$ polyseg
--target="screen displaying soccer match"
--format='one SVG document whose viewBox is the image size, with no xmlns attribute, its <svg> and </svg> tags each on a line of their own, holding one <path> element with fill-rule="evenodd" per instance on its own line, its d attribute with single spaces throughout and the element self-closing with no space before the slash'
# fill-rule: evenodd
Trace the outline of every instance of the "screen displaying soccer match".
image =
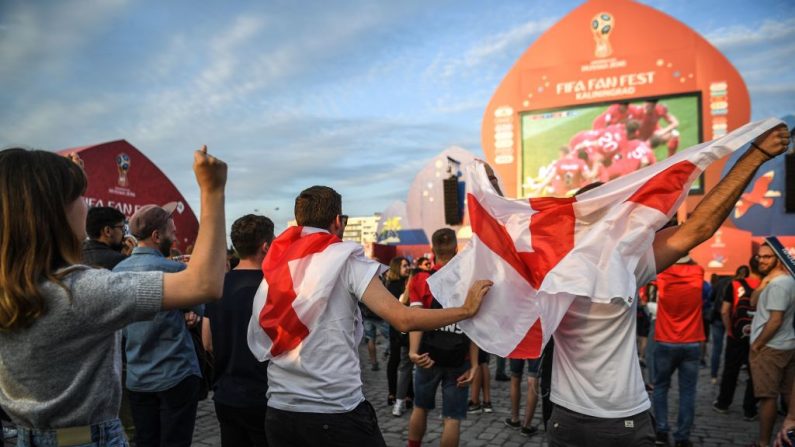
<svg viewBox="0 0 795 447">
<path fill-rule="evenodd" d="M 678 151 L 698 144 L 702 139 L 700 93 L 690 94 L 550 110 L 525 112 L 521 117 L 522 135 L 522 197 L 569 197 L 580 188 L 596 181 L 606 182 L 667 158 Z M 703 178 L 698 178 L 692 187 L 691 193 L 703 192 Z"/>
</svg>

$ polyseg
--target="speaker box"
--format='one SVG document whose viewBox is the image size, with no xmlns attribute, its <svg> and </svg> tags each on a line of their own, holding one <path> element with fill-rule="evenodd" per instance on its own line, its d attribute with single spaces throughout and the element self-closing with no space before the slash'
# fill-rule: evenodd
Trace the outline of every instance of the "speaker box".
<svg viewBox="0 0 795 447">
<path fill-rule="evenodd" d="M 462 222 L 462 217 L 460 212 L 460 208 L 458 190 L 458 177 L 452 176 L 443 180 L 444 200 L 445 223 L 448 225 L 460 225 Z"/>
<path fill-rule="evenodd" d="M 784 189 L 785 205 L 785 209 L 787 213 L 795 213 L 795 154 L 787 154 L 785 157 L 785 185 Z"/>
</svg>

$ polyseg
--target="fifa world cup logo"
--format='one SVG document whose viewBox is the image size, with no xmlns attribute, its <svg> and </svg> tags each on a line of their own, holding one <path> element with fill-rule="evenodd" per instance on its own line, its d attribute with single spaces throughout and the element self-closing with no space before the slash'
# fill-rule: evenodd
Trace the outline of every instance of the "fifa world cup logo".
<svg viewBox="0 0 795 447">
<path fill-rule="evenodd" d="M 130 168 L 130 157 L 125 153 L 121 153 L 117 155 L 116 160 L 118 175 L 118 185 L 122 187 L 128 186 L 128 180 L 127 175 Z"/>
<path fill-rule="evenodd" d="M 591 30 L 593 34 L 595 42 L 595 56 L 598 58 L 604 58 L 610 56 L 612 53 L 612 48 L 609 39 L 615 25 L 613 17 L 609 12 L 600 12 L 593 17 L 591 24 Z"/>
</svg>

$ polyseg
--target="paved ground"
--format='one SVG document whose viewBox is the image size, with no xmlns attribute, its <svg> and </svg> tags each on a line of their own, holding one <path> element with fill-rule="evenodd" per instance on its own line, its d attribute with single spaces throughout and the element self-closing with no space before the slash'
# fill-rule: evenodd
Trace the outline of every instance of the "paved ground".
<svg viewBox="0 0 795 447">
<path fill-rule="evenodd" d="M 742 419 L 742 411 L 737 400 L 728 415 L 721 415 L 710 410 L 717 391 L 715 386 L 710 384 L 708 370 L 702 368 L 699 377 L 695 423 L 690 439 L 697 445 L 713 447 L 747 445 L 754 440 L 758 431 L 758 422 L 747 422 Z M 546 434 L 542 431 L 530 439 L 504 426 L 503 421 L 510 413 L 508 382 L 492 382 L 494 413 L 469 415 L 462 425 L 461 446 L 547 446 Z M 386 405 L 387 387 L 384 361 L 380 371 L 374 372 L 367 370 L 363 372 L 366 396 L 378 411 L 379 424 L 389 447 L 402 447 L 406 445 L 407 435 L 408 413 L 399 418 L 391 416 L 391 408 Z M 212 401 L 208 399 L 200 403 L 193 446 L 220 446 L 219 428 L 214 412 Z M 438 445 L 442 425 L 439 412 L 435 411 L 430 417 L 424 445 L 431 446 Z M 676 383 L 674 384 L 669 407 L 669 420 L 675 425 L 677 400 Z M 362 348 L 359 353 L 363 365 L 368 365 L 366 349 Z M 540 425 L 540 405 L 534 423 Z M 15 439 L 6 440 L 6 446 L 13 446 Z M 742 387 L 738 387 L 737 395 L 741 400 Z M 492 358 L 492 373 L 495 363 Z M 523 397 L 527 390 L 523 387 Z M 441 408 L 441 404 L 437 402 L 437 408 Z"/>
<path fill-rule="evenodd" d="M 717 392 L 716 386 L 710 384 L 708 369 L 702 368 L 699 377 L 695 423 L 690 439 L 697 445 L 713 447 L 724 446 L 742 446 L 754 441 L 758 431 L 758 422 L 747 422 L 743 420 L 740 402 L 734 402 L 729 415 L 721 415 L 712 411 L 711 404 Z M 528 438 L 504 425 L 503 420 L 509 416 L 510 407 L 508 382 L 492 382 L 494 413 L 469 415 L 462 425 L 461 446 L 547 446 L 546 434 L 542 430 L 534 437 Z M 381 429 L 388 445 L 392 447 L 402 447 L 406 445 L 407 435 L 408 413 L 398 418 L 391 415 L 391 408 L 386 404 L 387 389 L 385 362 L 381 361 L 381 371 L 373 372 L 368 369 L 362 373 L 365 386 L 365 395 L 377 410 Z M 209 400 L 201 403 L 194 440 L 194 446 L 220 446 L 217 423 L 212 404 Z M 442 423 L 439 412 L 435 410 L 429 420 L 424 445 L 438 446 Z M 675 425 L 677 402 L 676 382 L 671 398 L 669 422 Z M 362 348 L 359 353 L 363 365 L 368 365 L 366 349 Z M 737 395 L 740 400 L 746 374 L 742 374 L 743 386 L 738 388 Z M 540 404 L 534 422 L 540 425 Z M 491 367 L 494 372 L 495 362 L 492 358 Z M 522 396 L 526 395 L 526 390 L 523 386 Z M 437 402 L 437 408 L 441 408 L 441 404 Z"/>
</svg>

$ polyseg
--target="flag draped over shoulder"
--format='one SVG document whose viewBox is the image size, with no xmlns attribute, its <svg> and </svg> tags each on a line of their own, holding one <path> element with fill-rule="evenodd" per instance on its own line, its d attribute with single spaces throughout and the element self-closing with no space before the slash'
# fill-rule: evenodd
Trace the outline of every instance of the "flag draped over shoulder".
<svg viewBox="0 0 795 447">
<path fill-rule="evenodd" d="M 475 318 L 458 323 L 464 331 L 484 351 L 511 358 L 537 358 L 576 296 L 590 297 L 592 301 L 605 303 L 619 297 L 631 304 L 637 288 L 634 271 L 640 259 L 651 248 L 655 233 L 670 219 L 687 196 L 691 184 L 710 163 L 740 148 L 782 122 L 774 118 L 748 124 L 721 138 L 682 151 L 669 158 L 572 198 L 534 198 L 527 200 L 511 200 L 499 196 L 488 181 L 483 165 L 473 163 L 467 204 L 473 236 L 469 244 L 428 281 L 433 295 L 444 307 L 459 306 L 464 303 L 467 291 L 474 279 L 491 279 L 494 283 Z"/>
<path fill-rule="evenodd" d="M 365 256 L 360 244 L 344 242 L 338 237 L 317 228 L 296 226 L 288 228 L 272 242 L 263 264 L 263 280 L 255 295 L 247 335 L 247 339 L 250 350 L 259 361 L 264 361 L 295 350 L 300 350 L 301 343 L 317 325 L 327 306 L 329 297 L 348 258 L 352 256 Z"/>
</svg>

